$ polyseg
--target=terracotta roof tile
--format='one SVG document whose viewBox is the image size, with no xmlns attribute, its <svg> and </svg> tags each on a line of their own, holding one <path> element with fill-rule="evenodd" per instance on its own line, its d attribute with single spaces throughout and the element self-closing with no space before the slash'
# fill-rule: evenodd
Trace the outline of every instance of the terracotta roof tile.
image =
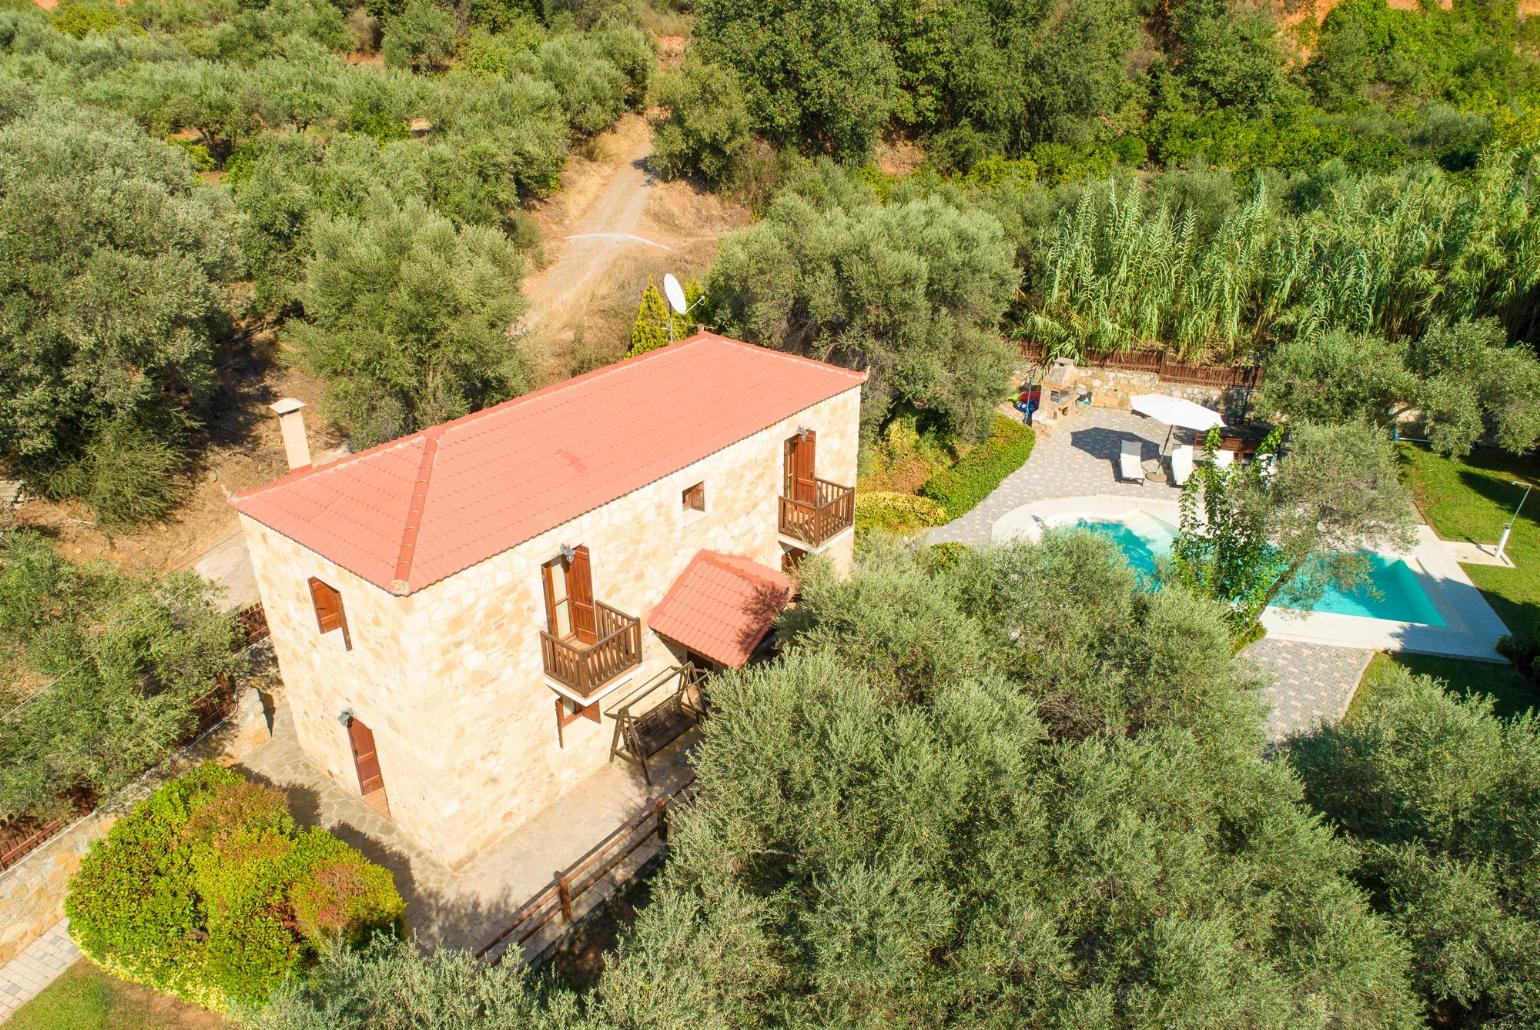
<svg viewBox="0 0 1540 1030">
<path fill-rule="evenodd" d="M 806 408 L 862 384 L 864 374 L 702 332 L 686 340 L 325 465 L 300 470 L 231 498 L 236 509 L 383 588 L 403 594 L 419 590 L 686 466 Z"/>
<path fill-rule="evenodd" d="M 652 629 L 705 656 L 732 667 L 742 667 L 769 630 L 774 617 L 786 606 L 791 594 L 791 583 L 785 575 L 744 557 L 703 550 L 696 554 L 646 620 Z"/>
</svg>

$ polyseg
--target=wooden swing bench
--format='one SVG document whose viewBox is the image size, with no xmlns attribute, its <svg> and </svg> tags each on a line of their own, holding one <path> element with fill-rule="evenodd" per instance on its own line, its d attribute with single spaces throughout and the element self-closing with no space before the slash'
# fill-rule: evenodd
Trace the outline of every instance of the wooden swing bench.
<svg viewBox="0 0 1540 1030">
<path fill-rule="evenodd" d="M 641 766 L 646 782 L 652 785 L 647 761 L 701 721 L 704 715 L 703 702 L 699 689 L 705 673 L 689 663 L 666 669 L 645 684 L 610 713 L 616 722 L 610 755 L 611 762 L 617 757 Z M 670 690 L 666 697 L 637 714 L 633 711 L 639 703 L 661 689 Z"/>
</svg>

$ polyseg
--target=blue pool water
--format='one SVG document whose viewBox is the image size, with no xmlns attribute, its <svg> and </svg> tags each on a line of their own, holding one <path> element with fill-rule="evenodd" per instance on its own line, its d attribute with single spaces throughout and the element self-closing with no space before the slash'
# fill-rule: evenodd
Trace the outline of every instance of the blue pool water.
<svg viewBox="0 0 1540 1030">
<path fill-rule="evenodd" d="M 1313 611 L 1444 627 L 1445 622 L 1414 573 L 1405 561 L 1370 552 L 1370 580 L 1379 596 L 1375 597 L 1366 590 L 1342 591 L 1331 587 L 1313 607 Z M 1142 517 L 1131 521 L 1101 520 L 1080 520 L 1074 524 L 1106 537 L 1116 544 L 1142 579 L 1152 578 L 1158 560 L 1169 552 L 1176 534 L 1172 527 L 1154 518 Z"/>
</svg>

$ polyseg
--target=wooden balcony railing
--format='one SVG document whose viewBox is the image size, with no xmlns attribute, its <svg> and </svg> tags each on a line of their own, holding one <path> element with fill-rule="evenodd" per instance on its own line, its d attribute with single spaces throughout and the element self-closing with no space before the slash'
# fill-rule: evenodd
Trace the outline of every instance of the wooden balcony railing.
<svg viewBox="0 0 1540 1030">
<path fill-rule="evenodd" d="M 574 639 L 561 639 L 543 630 L 540 635 L 545 673 L 585 698 L 619 674 L 639 664 L 641 660 L 640 620 L 601 603 L 595 603 L 596 642 L 588 645 Z"/>
<path fill-rule="evenodd" d="M 802 541 L 816 547 L 853 524 L 855 492 L 853 488 L 818 479 L 816 483 L 816 500 L 811 503 L 785 495 L 779 498 L 779 529 L 782 534 Z"/>
</svg>

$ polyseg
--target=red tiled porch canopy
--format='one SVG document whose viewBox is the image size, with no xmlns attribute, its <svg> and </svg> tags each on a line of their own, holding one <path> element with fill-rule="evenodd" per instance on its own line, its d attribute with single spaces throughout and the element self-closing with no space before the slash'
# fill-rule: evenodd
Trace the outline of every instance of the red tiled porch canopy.
<svg viewBox="0 0 1540 1030">
<path fill-rule="evenodd" d="M 785 607 L 791 596 L 791 581 L 783 574 L 744 557 L 701 550 L 692 559 L 647 619 L 653 630 L 706 657 L 732 667 L 742 667 L 768 633 L 774 618 Z"/>
</svg>

